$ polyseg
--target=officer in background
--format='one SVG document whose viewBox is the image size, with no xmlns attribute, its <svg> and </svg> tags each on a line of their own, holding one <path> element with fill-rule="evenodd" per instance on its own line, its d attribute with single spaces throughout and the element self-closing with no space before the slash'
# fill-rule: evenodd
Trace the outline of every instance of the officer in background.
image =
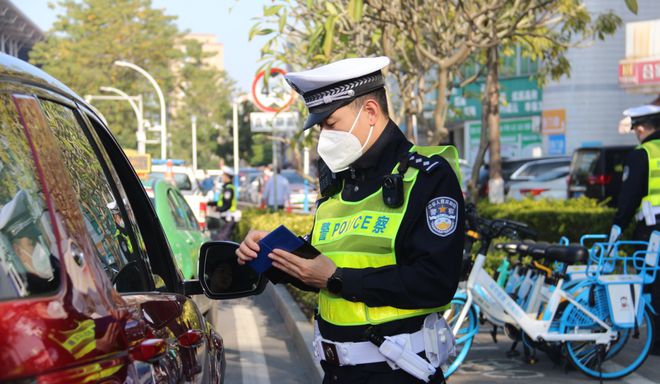
<svg viewBox="0 0 660 384">
<path fill-rule="evenodd" d="M 286 74 L 287 80 L 303 98 L 310 113 L 303 129 L 320 126 L 318 152 L 322 160 L 319 164 L 322 199 L 318 203 L 310 243 L 323 254 L 311 259 L 304 259 L 277 248 L 270 255 L 274 266 L 310 288 L 320 290 L 314 347 L 325 373 L 324 383 L 421 383 L 431 377 L 442 383 L 441 369 L 429 371 L 411 368 L 408 363 L 418 358 L 423 363 L 436 367 L 443 359 L 426 350 L 420 339 L 425 318 L 431 326 L 444 322 L 435 314 L 444 310 L 454 295 L 458 282 L 464 237 L 464 204 L 458 177 L 456 151 L 454 147 L 418 147 L 409 142 L 389 116 L 382 69 L 390 63 L 387 57 L 346 59 L 308 71 Z M 268 233 L 252 230 L 240 245 L 237 254 L 241 264 L 254 259 L 259 249 L 258 242 Z M 410 352 L 403 361 L 385 353 L 382 345 L 392 346 L 382 336 L 394 336 Z M 443 346 L 435 338 L 431 345 Z"/>
<path fill-rule="evenodd" d="M 622 232 L 632 220 L 636 222 L 633 236 L 633 240 L 648 241 L 653 230 L 660 230 L 660 200 L 660 97 L 651 104 L 628 109 L 623 113 L 625 117 L 621 125 L 634 131 L 641 144 L 628 155 L 623 172 L 621 190 L 618 200 L 617 212 L 613 221 L 613 231 Z M 654 308 L 660 308 L 660 278 L 656 278 L 652 290 L 652 303 Z M 656 342 L 651 354 L 660 355 L 660 338 L 656 332 L 655 338 Z M 660 320 L 659 316 L 654 316 L 655 330 L 660 329 Z"/>
<path fill-rule="evenodd" d="M 126 260 L 133 260 L 133 246 L 127 231 L 125 227 L 125 224 L 118 205 L 116 201 L 113 201 L 107 204 L 107 208 L 111 211 L 115 225 L 115 231 L 114 235 Z M 124 263 L 119 263 L 120 265 Z"/>
<path fill-rule="evenodd" d="M 235 174 L 232 168 L 223 165 L 222 172 L 222 188 L 217 203 L 217 209 L 220 214 L 220 227 L 217 233 L 213 236 L 214 240 L 230 240 L 236 224 L 238 220 L 239 211 L 238 210 L 236 189 L 233 183 L 233 179 Z"/>
</svg>

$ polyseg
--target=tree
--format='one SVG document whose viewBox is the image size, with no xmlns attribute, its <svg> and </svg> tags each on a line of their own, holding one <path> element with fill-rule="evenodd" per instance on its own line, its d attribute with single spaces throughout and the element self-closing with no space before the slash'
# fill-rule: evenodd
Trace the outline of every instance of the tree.
<svg viewBox="0 0 660 384">
<path fill-rule="evenodd" d="M 489 36 L 485 47 L 486 91 L 483 96 L 482 129 L 488 129 L 488 135 L 483 134 L 478 153 L 473 169 L 480 169 L 487 146 L 490 154 L 489 181 L 489 201 L 496 203 L 504 202 L 504 184 L 501 173 L 500 139 L 499 122 L 499 79 L 500 51 L 505 52 L 515 46 L 521 46 L 523 55 L 543 63 L 537 77 L 541 86 L 550 78 L 555 80 L 565 75 L 570 76 L 571 67 L 566 55 L 570 49 L 596 38 L 603 40 L 607 35 L 613 34 L 622 23 L 620 17 L 609 11 L 593 18 L 581 0 L 532 0 L 527 2 L 508 3 L 485 14 L 485 18 L 480 22 L 475 18 L 472 27 Z M 476 200 L 476 186 L 479 172 L 473 172 L 471 183 L 471 198 Z M 510 17 L 515 23 L 503 21 Z M 483 140 L 487 135 L 488 143 Z"/>
<path fill-rule="evenodd" d="M 160 112 L 154 90 L 144 77 L 132 70 L 113 66 L 114 60 L 126 60 L 145 68 L 158 82 L 164 93 L 169 94 L 174 87 L 174 80 L 171 69 L 174 61 L 181 54 L 175 47 L 175 41 L 180 34 L 174 23 L 175 17 L 166 15 L 162 10 L 152 8 L 151 0 L 62 0 L 57 3 L 63 10 L 46 35 L 46 39 L 36 44 L 30 55 L 31 61 L 68 85 L 81 95 L 98 94 L 100 86 L 113 86 L 131 95 L 145 94 L 145 113 L 148 120 L 157 121 Z M 134 114 L 127 102 L 100 101 L 95 103 L 103 113 L 122 146 L 135 148 L 136 142 Z M 153 147 L 152 155 L 156 154 L 157 148 Z"/>
<path fill-rule="evenodd" d="M 209 56 L 203 51 L 200 43 L 194 40 L 184 39 L 180 45 L 183 53 L 180 67 L 175 70 L 176 80 L 176 90 L 173 94 L 170 102 L 173 118 L 170 131 L 172 144 L 170 152 L 172 157 L 192 161 L 192 150 L 191 117 L 196 116 L 198 168 L 217 168 L 221 157 L 226 155 L 219 145 L 218 137 L 226 137 L 231 135 L 231 125 L 220 125 L 219 123 L 231 119 L 232 108 L 231 103 L 231 96 L 234 89 L 234 82 L 226 77 L 225 71 L 220 71 L 205 64 L 204 59 Z M 241 141 L 241 148 L 245 148 L 245 143 Z"/>
</svg>

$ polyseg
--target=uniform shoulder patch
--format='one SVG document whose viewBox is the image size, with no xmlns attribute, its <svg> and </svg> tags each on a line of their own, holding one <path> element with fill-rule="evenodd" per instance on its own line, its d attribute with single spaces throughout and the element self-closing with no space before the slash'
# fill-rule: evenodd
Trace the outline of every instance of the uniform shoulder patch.
<svg viewBox="0 0 660 384">
<path fill-rule="evenodd" d="M 408 154 L 408 165 L 418 169 L 426 173 L 430 173 L 436 168 L 440 165 L 441 161 L 438 157 L 427 157 L 419 154 L 415 152 Z"/>
<path fill-rule="evenodd" d="M 426 207 L 426 216 L 428 226 L 431 232 L 441 237 L 445 237 L 451 235 L 456 230 L 458 219 L 458 204 L 456 200 L 449 197 L 444 196 L 435 198 L 429 201 Z"/>
</svg>

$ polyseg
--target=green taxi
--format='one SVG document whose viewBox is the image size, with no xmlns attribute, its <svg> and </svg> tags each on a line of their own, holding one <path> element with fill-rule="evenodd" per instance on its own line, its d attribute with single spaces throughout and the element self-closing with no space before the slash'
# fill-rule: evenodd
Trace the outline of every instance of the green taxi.
<svg viewBox="0 0 660 384">
<path fill-rule="evenodd" d="M 199 250 L 202 243 L 211 240 L 201 229 L 194 214 L 181 193 L 175 186 L 163 180 L 150 179 L 143 181 L 143 185 L 154 207 L 165 233 L 176 262 L 182 272 L 185 279 L 190 279 L 196 276 Z"/>
</svg>

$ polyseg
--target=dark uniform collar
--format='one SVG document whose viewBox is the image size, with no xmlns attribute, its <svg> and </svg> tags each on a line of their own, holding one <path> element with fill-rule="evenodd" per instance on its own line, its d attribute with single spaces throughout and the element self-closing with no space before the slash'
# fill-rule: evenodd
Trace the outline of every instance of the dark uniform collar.
<svg viewBox="0 0 660 384">
<path fill-rule="evenodd" d="M 642 142 L 642 144 L 653 140 L 660 140 L 660 129 L 656 129 L 656 131 L 651 134 L 645 139 Z"/>
<path fill-rule="evenodd" d="M 383 166 L 387 166 L 391 168 L 399 161 L 399 154 L 407 152 L 412 145 L 394 122 L 389 120 L 381 135 L 374 143 L 367 152 L 362 155 L 350 168 L 352 172 L 363 173 L 372 173 L 369 171 L 376 171 L 380 172 Z M 385 172 L 389 173 L 392 169 Z"/>
</svg>

